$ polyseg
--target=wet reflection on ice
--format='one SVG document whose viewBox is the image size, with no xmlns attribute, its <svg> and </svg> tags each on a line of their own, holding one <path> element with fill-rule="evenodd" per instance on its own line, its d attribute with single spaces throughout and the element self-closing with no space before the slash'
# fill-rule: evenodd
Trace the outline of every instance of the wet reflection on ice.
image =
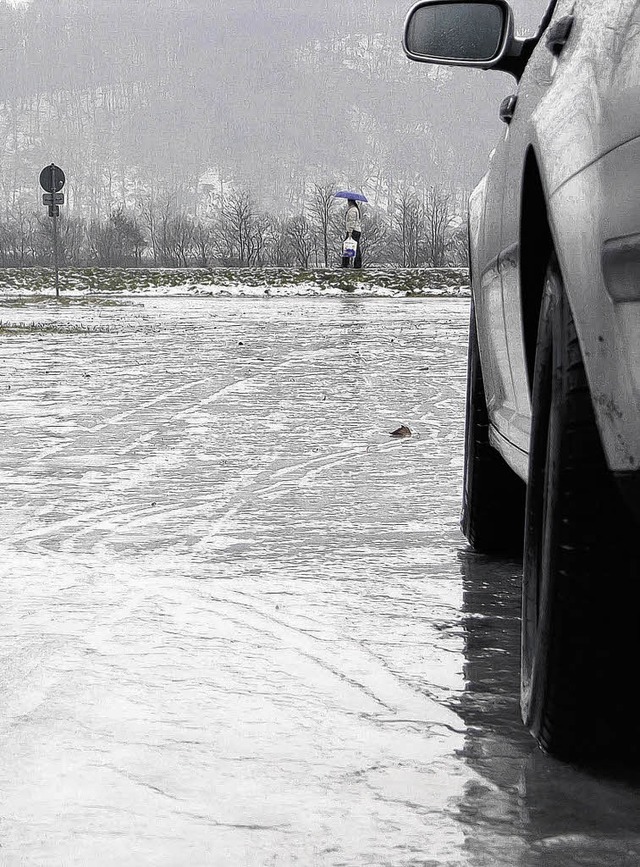
<svg viewBox="0 0 640 867">
<path fill-rule="evenodd" d="M 483 782 L 469 781 L 459 806 L 461 819 L 467 826 L 467 847 L 470 865 L 515 864 L 525 867 L 559 867 L 569 865 L 630 867 L 640 861 L 640 777 L 628 769 L 580 769 L 555 761 L 538 750 L 521 726 L 518 703 L 519 665 L 520 563 L 490 559 L 466 550 L 459 553 L 463 582 L 463 620 L 465 636 L 465 689 L 456 706 L 468 728 L 463 753 L 468 765 L 477 771 Z"/>
</svg>

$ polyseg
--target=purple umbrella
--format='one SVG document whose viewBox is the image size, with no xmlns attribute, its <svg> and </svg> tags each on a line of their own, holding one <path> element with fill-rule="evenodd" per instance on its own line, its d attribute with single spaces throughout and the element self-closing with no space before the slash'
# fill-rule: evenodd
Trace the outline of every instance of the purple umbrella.
<svg viewBox="0 0 640 867">
<path fill-rule="evenodd" d="M 360 193 L 342 190 L 335 193 L 334 196 L 339 198 L 350 199 L 357 201 L 366 202 L 368 201 L 364 195 Z"/>
</svg>

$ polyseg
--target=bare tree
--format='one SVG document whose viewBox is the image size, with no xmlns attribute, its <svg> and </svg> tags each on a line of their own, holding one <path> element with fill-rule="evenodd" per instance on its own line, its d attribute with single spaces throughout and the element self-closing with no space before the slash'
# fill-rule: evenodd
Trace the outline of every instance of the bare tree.
<svg viewBox="0 0 640 867">
<path fill-rule="evenodd" d="M 37 229 L 36 215 L 32 212 L 27 212 L 22 205 L 18 204 L 14 213 L 4 226 L 0 227 L 0 234 L 3 239 L 1 243 L 2 249 L 0 253 L 2 261 L 17 267 L 24 267 L 34 259 L 32 254 L 34 239 Z"/>
<path fill-rule="evenodd" d="M 268 261 L 272 264 L 280 266 L 286 266 L 291 264 L 293 260 L 290 241 L 287 232 L 288 221 L 284 218 L 276 217 L 270 223 L 267 242 L 268 246 Z"/>
<path fill-rule="evenodd" d="M 167 221 L 164 238 L 165 258 L 167 264 L 179 267 L 186 267 L 194 250 L 194 242 L 195 224 L 191 217 L 185 214 L 177 214 Z"/>
<path fill-rule="evenodd" d="M 117 264 L 126 266 L 139 264 L 146 242 L 143 231 L 135 215 L 127 211 L 124 207 L 120 206 L 109 215 L 108 224 L 114 239 L 114 256 Z"/>
<path fill-rule="evenodd" d="M 247 260 L 249 265 L 258 266 L 265 264 L 270 231 L 271 219 L 268 215 L 259 215 L 253 217 L 249 224 L 248 241 L 247 245 L 248 249 Z"/>
<path fill-rule="evenodd" d="M 196 258 L 197 265 L 204 268 L 210 265 L 213 254 L 213 234 L 211 226 L 207 225 L 202 222 L 198 222 L 194 227 L 193 238 L 193 248 Z"/>
<path fill-rule="evenodd" d="M 406 267 L 417 267 L 420 262 L 421 245 L 424 231 L 424 208 L 419 198 L 413 190 L 404 190 L 397 201 L 393 214 L 393 226 L 395 239 L 400 252 L 401 264 Z"/>
<path fill-rule="evenodd" d="M 332 225 L 331 218 L 335 209 L 335 186 L 326 182 L 322 184 L 314 184 L 312 196 L 308 206 L 309 212 L 319 234 L 324 265 L 327 266 L 329 261 L 329 237 Z"/>
<path fill-rule="evenodd" d="M 464 221 L 452 230 L 448 236 L 446 248 L 446 263 L 454 266 L 467 267 L 469 260 L 468 231 L 466 221 Z"/>
<path fill-rule="evenodd" d="M 365 230 L 361 238 L 362 250 L 362 254 L 368 263 L 384 262 L 387 256 L 389 233 L 389 225 L 386 216 L 382 213 L 373 213 L 369 212 L 366 219 Z"/>
<path fill-rule="evenodd" d="M 167 227 L 173 206 L 173 197 L 167 193 L 158 196 L 151 192 L 143 197 L 139 204 L 142 221 L 147 230 L 151 248 L 154 266 L 166 263 Z"/>
<path fill-rule="evenodd" d="M 310 259 L 314 248 L 313 239 L 313 227 L 309 220 L 303 214 L 289 219 L 287 226 L 287 233 L 294 255 L 296 263 L 306 270 L 309 266 Z"/>
<path fill-rule="evenodd" d="M 228 254 L 228 258 L 242 266 L 248 265 L 250 249 L 252 227 L 256 216 L 254 203 L 248 193 L 244 191 L 234 191 L 223 203 L 218 227 L 219 235 Z"/>
<path fill-rule="evenodd" d="M 14 264 L 13 257 L 14 251 L 17 244 L 17 234 L 14 226 L 7 224 L 2 224 L 0 227 L 0 263 L 1 267 L 10 267 Z"/>
<path fill-rule="evenodd" d="M 426 191 L 423 206 L 425 229 L 425 252 L 424 259 L 426 264 L 436 268 L 443 267 L 446 263 L 447 240 L 448 234 L 458 220 L 453 210 L 451 193 L 440 186 L 432 186 Z"/>
</svg>

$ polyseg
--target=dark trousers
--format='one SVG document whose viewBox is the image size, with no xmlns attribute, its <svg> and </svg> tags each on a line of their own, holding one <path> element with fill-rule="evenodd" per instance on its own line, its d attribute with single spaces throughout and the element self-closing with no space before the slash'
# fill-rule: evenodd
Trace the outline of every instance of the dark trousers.
<svg viewBox="0 0 640 867">
<path fill-rule="evenodd" d="M 353 267 L 359 269 L 362 265 L 361 246 L 360 244 L 361 232 L 353 231 L 350 236 L 356 241 L 356 254 L 353 260 L 350 257 L 342 257 L 342 261 L 341 264 L 343 268 L 348 268 L 352 260 L 353 262 Z M 349 236 L 347 233 L 344 240 L 346 240 Z"/>
</svg>

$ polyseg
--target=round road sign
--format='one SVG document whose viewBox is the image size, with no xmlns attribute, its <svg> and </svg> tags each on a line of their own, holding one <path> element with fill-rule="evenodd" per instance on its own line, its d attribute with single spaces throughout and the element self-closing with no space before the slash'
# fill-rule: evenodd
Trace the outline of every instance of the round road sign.
<svg viewBox="0 0 640 867">
<path fill-rule="evenodd" d="M 53 163 L 42 170 L 39 181 L 41 186 L 46 192 L 51 193 L 59 192 L 63 187 L 66 181 L 64 171 Z"/>
</svg>

